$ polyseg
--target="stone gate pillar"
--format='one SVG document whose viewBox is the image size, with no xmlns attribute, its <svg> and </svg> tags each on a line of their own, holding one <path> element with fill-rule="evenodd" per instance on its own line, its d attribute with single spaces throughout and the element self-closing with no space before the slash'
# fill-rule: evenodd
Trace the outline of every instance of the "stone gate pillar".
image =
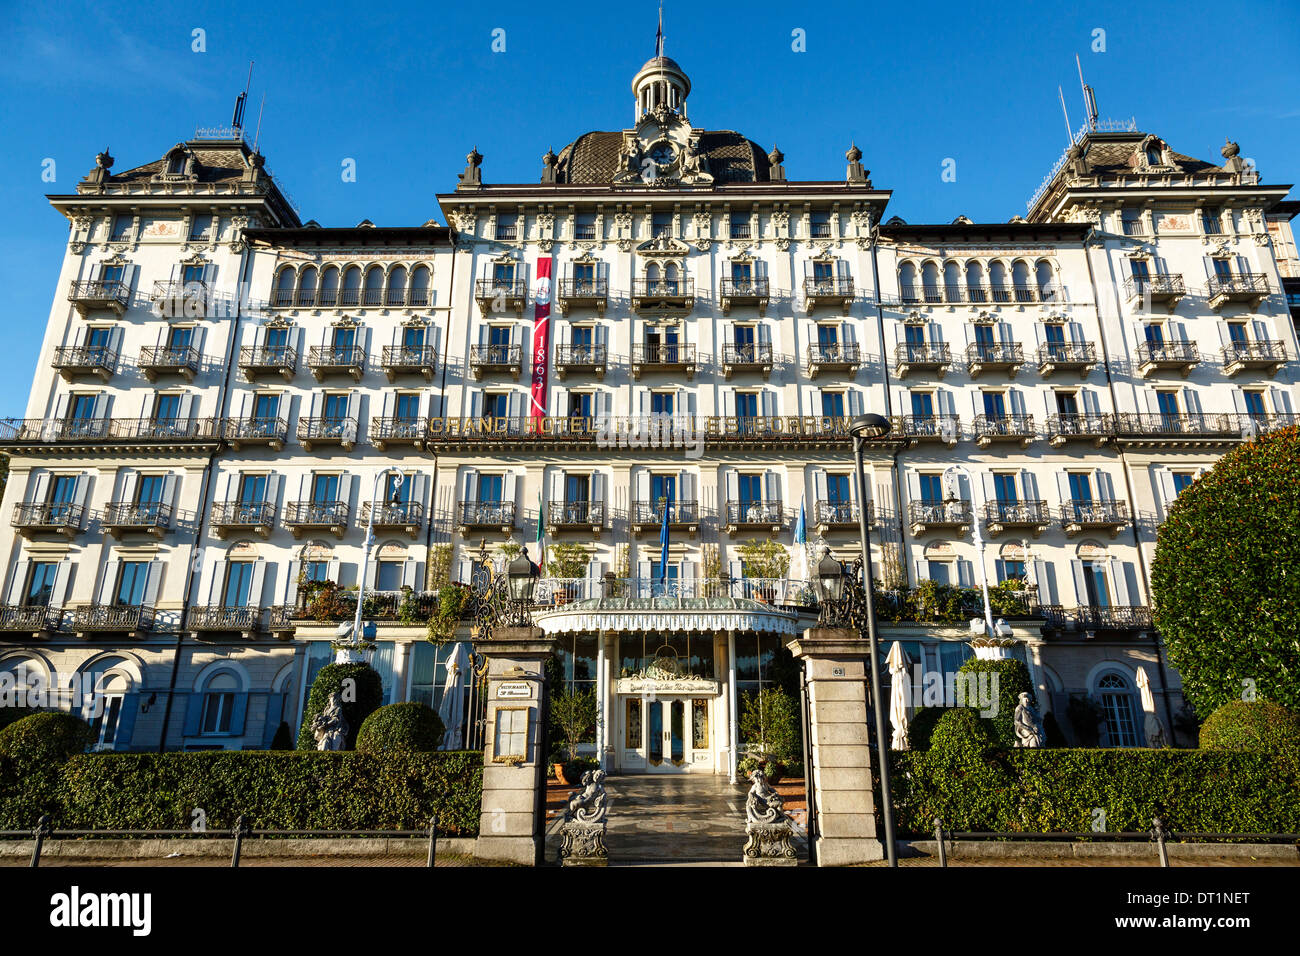
<svg viewBox="0 0 1300 956">
<path fill-rule="evenodd" d="M 877 835 L 868 726 L 868 703 L 869 645 L 856 632 L 848 629 L 813 627 L 787 645 L 795 657 L 803 662 L 807 683 L 812 761 L 811 774 L 818 823 L 815 841 L 816 862 L 823 866 L 848 865 L 884 859 L 884 844 Z"/>
<path fill-rule="evenodd" d="M 477 857 L 533 865 L 541 863 L 544 841 L 544 814 L 546 778 L 545 728 L 543 722 L 550 690 L 546 681 L 546 664 L 557 644 L 537 627 L 496 628 L 490 640 L 475 642 L 475 650 L 488 657 L 485 747 L 480 825 L 475 852 Z"/>
</svg>

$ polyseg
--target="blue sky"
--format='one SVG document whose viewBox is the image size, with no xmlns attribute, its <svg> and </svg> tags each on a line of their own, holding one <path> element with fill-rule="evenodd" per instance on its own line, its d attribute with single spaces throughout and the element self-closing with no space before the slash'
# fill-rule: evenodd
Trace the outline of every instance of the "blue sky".
<svg viewBox="0 0 1300 956">
<path fill-rule="evenodd" d="M 653 52 L 657 3 L 319 3 L 4 5 L 8 39 L 0 65 L 8 145 L 0 154 L 0 280 L 9 297 L 7 346 L 0 352 L 0 415 L 21 415 L 52 299 L 67 228 L 43 195 L 72 191 L 100 148 L 110 147 L 119 170 L 154 160 L 200 125 L 226 124 L 252 58 L 256 63 L 246 125 L 253 126 L 266 94 L 259 149 L 303 216 L 327 225 L 418 224 L 439 215 L 434 195 L 451 189 L 471 145 L 483 152 L 486 181 L 537 181 L 543 153 L 591 129 L 621 129 L 631 121 L 630 76 Z M 1057 85 L 1061 85 L 1074 127 L 1084 120 L 1074 54 L 1097 92 L 1101 117 L 1132 118 L 1185 153 L 1214 161 L 1226 135 L 1238 141 L 1268 182 L 1294 183 L 1300 171 L 1300 17 L 1293 3 L 1091 3 L 901 4 L 751 2 L 742 6 L 665 0 L 666 51 L 692 76 L 691 120 L 707 128 L 736 129 L 765 146 L 780 145 L 791 179 L 832 179 L 845 175 L 844 150 L 855 140 L 877 187 L 895 190 L 889 211 L 911 221 L 1001 221 L 1025 211 L 1025 202 L 1067 144 Z M 341 163 L 356 160 L 357 182 L 342 181 Z M 956 160 L 956 182 L 941 181 L 944 159 Z M 206 53 L 192 52 L 194 29 L 205 30 Z M 492 32 L 505 30 L 505 53 L 492 53 Z M 806 31 L 806 53 L 791 50 L 795 29 Z M 40 179 L 45 159 L 55 160 L 56 183 Z M 1095 30 L 1104 30 L 1105 52 L 1093 52 Z"/>
</svg>

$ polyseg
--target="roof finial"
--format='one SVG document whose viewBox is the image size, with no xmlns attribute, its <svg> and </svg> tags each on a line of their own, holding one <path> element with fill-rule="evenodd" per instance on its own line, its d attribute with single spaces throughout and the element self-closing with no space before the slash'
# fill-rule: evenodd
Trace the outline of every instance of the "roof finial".
<svg viewBox="0 0 1300 956">
<path fill-rule="evenodd" d="M 662 15 L 662 0 L 660 0 L 659 7 L 658 29 L 657 29 L 655 53 L 656 57 L 661 57 L 664 55 L 663 50 Z"/>
</svg>

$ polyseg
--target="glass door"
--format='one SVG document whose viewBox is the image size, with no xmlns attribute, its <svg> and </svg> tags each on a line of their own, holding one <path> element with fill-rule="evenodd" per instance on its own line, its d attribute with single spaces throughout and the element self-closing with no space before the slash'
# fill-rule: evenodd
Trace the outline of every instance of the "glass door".
<svg viewBox="0 0 1300 956">
<path fill-rule="evenodd" d="M 712 772 L 714 765 L 710 734 L 710 698 L 664 697 L 628 697 L 623 699 L 623 750 L 620 761 L 621 769 L 630 772 L 669 773 Z"/>
</svg>

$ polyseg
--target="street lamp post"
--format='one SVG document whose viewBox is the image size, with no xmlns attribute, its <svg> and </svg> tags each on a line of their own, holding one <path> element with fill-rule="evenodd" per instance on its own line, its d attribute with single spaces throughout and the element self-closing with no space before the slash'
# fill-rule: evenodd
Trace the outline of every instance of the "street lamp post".
<svg viewBox="0 0 1300 956">
<path fill-rule="evenodd" d="M 971 639 L 976 658 L 983 659 L 1001 659 L 1008 656 L 1002 640 L 1010 635 L 1010 628 L 1000 619 L 995 623 L 992 615 L 986 563 L 986 544 L 980 529 L 981 502 L 976 501 L 976 484 L 969 470 L 960 465 L 951 465 L 944 472 L 953 503 L 959 499 L 956 475 L 963 475 L 971 488 L 972 513 L 971 517 L 972 537 L 977 551 L 984 613 L 984 620 L 975 619 L 971 620 L 971 633 L 981 637 Z"/>
<path fill-rule="evenodd" d="M 383 503 L 396 504 L 405 476 L 396 467 L 387 467 L 376 474 L 368 517 L 355 614 L 348 646 L 340 646 L 336 652 L 335 664 L 363 663 L 365 659 L 362 649 L 362 621 L 366 582 L 366 576 L 374 541 L 373 531 L 375 512 L 381 506 L 380 491 L 380 480 L 387 475 L 392 475 L 391 497 L 383 499 Z"/>
<path fill-rule="evenodd" d="M 891 781 L 885 732 L 885 719 L 882 704 L 877 628 L 873 596 L 873 575 L 870 548 L 870 535 L 867 517 L 868 490 L 865 477 L 864 444 L 866 440 L 882 438 L 892 429 L 889 420 L 875 413 L 856 416 L 850 423 L 849 427 L 854 443 L 858 496 L 860 543 L 862 554 L 862 575 L 863 601 L 869 646 L 872 703 L 880 768 L 882 813 L 885 830 L 885 848 L 889 867 L 897 867 L 897 862 L 891 789 Z"/>
</svg>

